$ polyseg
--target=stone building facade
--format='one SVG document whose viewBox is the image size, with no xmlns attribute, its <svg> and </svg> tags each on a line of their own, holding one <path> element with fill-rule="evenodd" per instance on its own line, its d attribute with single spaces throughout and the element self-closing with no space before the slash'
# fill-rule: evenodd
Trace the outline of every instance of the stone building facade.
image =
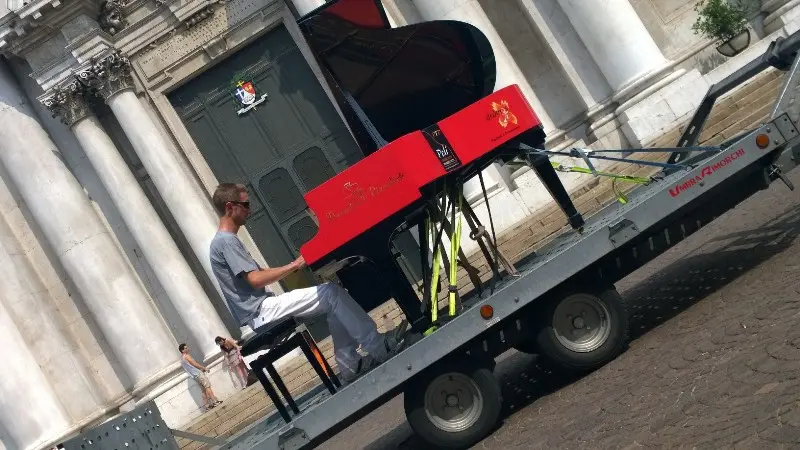
<svg viewBox="0 0 800 450">
<path fill-rule="evenodd" d="M 0 6 L 0 265 L 5 280 L 0 285 L 0 357 L 7 367 L 0 379 L 0 449 L 44 448 L 137 403 L 155 398 L 170 426 L 179 426 L 199 415 L 199 394 L 179 368 L 177 344 L 187 341 L 196 357 L 211 365 L 213 385 L 222 399 L 233 392 L 213 341 L 216 335 L 242 336 L 223 304 L 209 268 L 208 245 L 218 223 L 209 196 L 220 180 L 246 183 L 253 194 L 252 222 L 241 234 L 252 254 L 264 265 L 284 264 L 294 258 L 300 244 L 314 234 L 315 225 L 302 200 L 302 194 L 359 159 L 359 152 L 294 20 L 322 4 L 321 0 L 10 0 Z M 699 103 L 708 87 L 764 51 L 769 41 L 798 30 L 799 0 L 756 0 L 751 47 L 735 58 L 722 58 L 711 43 L 691 33 L 695 0 L 382 0 L 394 26 L 444 19 L 472 22 L 488 36 L 497 57 L 498 87 L 519 84 L 544 123 L 550 148 L 585 147 L 628 148 L 644 144 L 685 120 Z M 549 200 L 533 174 L 525 169 L 493 166 L 485 174 L 495 224 L 500 232 L 532 216 Z M 231 91 L 242 81 L 252 81 L 262 103 L 248 114 L 239 114 Z M 305 271 L 272 288 L 279 291 L 313 283 L 314 275 Z M 470 182 L 466 193 L 481 215 L 487 212 L 478 184 Z M 586 178 L 563 176 L 569 188 L 579 188 Z"/>
</svg>

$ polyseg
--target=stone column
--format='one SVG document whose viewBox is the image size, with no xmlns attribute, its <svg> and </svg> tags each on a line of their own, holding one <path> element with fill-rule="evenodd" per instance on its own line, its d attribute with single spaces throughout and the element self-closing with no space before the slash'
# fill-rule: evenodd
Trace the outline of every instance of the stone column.
<svg viewBox="0 0 800 450">
<path fill-rule="evenodd" d="M 96 90 L 106 101 L 155 185 L 188 242 L 213 283 L 217 283 L 212 271 L 209 256 L 209 245 L 218 227 L 218 218 L 211 207 L 209 199 L 198 183 L 191 176 L 149 115 L 133 90 L 134 85 L 129 60 L 118 53 L 111 53 L 96 61 L 91 69 L 82 72 L 78 75 Z"/>
<path fill-rule="evenodd" d="M 613 93 L 604 76 L 559 5 L 556 0 L 540 0 L 535 2 L 530 0 L 517 0 L 521 8 L 528 13 L 530 20 L 545 40 L 588 110 L 587 114 L 591 119 L 599 104 L 605 103 Z"/>
<path fill-rule="evenodd" d="M 0 378 L 0 430 L 0 437 L 6 449 L 34 450 L 42 448 L 59 435 L 67 430 L 69 423 L 53 390 L 38 364 L 35 357 L 29 350 L 25 340 L 11 319 L 4 305 L 0 302 L 0 359 L 3 365 L 3 374 Z"/>
<path fill-rule="evenodd" d="M 583 0 L 557 0 L 564 12 L 615 93 L 614 98 L 621 98 L 636 90 L 640 84 L 655 76 L 666 68 L 668 63 L 636 12 L 627 0 L 606 0 L 590 2 Z"/>
<path fill-rule="evenodd" d="M 0 284 L 0 297 L 5 303 L 5 307 L 22 336 L 26 336 L 28 345 L 63 405 L 65 410 L 73 420 L 81 420 L 97 413 L 97 409 L 107 400 L 93 382 L 93 377 L 85 361 L 76 350 L 76 344 L 53 301 L 6 220 L 0 216 L 0 271 L 3 275 L 3 280 Z"/>
<path fill-rule="evenodd" d="M 190 337 L 192 344 L 207 358 L 220 352 L 214 341 L 215 336 L 226 334 L 226 329 L 205 292 L 117 148 L 96 117 L 91 112 L 84 95 L 84 90 L 76 80 L 42 100 L 50 110 L 59 115 L 64 123 L 72 130 L 136 241 L 188 332 L 188 336 L 181 336 L 173 332 L 178 340 L 183 341 Z"/>
<path fill-rule="evenodd" d="M 106 341 L 137 388 L 161 377 L 176 360 L 175 342 L 154 310 L 150 300 L 93 208 L 82 188 L 58 155 L 58 150 L 38 121 L 27 98 L 6 66 L 0 63 L 0 133 L 0 160 L 47 240 L 92 313 Z"/>
</svg>

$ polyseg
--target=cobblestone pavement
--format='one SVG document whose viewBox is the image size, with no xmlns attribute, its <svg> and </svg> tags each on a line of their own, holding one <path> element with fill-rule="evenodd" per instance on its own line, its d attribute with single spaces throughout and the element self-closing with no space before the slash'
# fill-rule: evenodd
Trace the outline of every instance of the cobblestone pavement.
<svg viewBox="0 0 800 450">
<path fill-rule="evenodd" d="M 604 367 L 578 380 L 568 380 L 537 369 L 534 357 L 510 351 L 498 363 L 497 372 L 503 382 L 506 410 L 501 427 L 474 448 L 499 449 L 631 449 L 643 447 L 714 448 L 800 448 L 800 279 L 800 242 L 796 238 L 800 230 L 800 192 L 791 192 L 781 183 L 775 183 L 618 284 L 618 289 L 634 306 L 634 340 L 626 352 Z M 321 446 L 326 449 L 417 449 L 424 448 L 411 431 L 403 416 L 402 399 L 397 397 Z M 789 177 L 800 186 L 798 170 Z"/>
</svg>

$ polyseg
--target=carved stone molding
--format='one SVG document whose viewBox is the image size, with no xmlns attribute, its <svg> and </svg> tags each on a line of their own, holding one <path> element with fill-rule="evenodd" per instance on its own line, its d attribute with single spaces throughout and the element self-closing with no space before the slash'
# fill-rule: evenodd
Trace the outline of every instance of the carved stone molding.
<svg viewBox="0 0 800 450">
<path fill-rule="evenodd" d="M 213 15 L 215 10 L 216 5 L 210 5 L 203 8 L 199 11 L 191 16 L 183 22 L 183 27 L 186 29 L 192 28 L 201 22 L 207 19 Z"/>
<path fill-rule="evenodd" d="M 85 86 L 93 92 L 107 100 L 116 94 L 125 90 L 133 89 L 134 83 L 131 71 L 131 66 L 128 58 L 116 51 L 103 57 L 96 59 L 91 66 L 79 72 L 75 75 L 78 82 Z"/>
<path fill-rule="evenodd" d="M 57 117 L 65 124 L 70 127 L 80 120 L 92 114 L 92 112 L 85 96 L 87 93 L 85 87 L 75 80 L 64 86 L 60 86 L 53 89 L 50 94 L 40 101 L 51 111 L 54 118 Z"/>
<path fill-rule="evenodd" d="M 127 21 L 124 15 L 123 9 L 127 4 L 127 0 L 104 0 L 100 7 L 100 13 L 97 20 L 101 29 L 112 36 L 116 34 L 127 26 Z"/>
</svg>

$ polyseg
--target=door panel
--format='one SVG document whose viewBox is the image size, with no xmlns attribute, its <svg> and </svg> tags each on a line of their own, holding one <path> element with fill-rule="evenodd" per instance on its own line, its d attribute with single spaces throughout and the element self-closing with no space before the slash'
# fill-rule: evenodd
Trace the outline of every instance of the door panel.
<svg viewBox="0 0 800 450">
<path fill-rule="evenodd" d="M 263 168 L 265 161 L 274 160 L 281 155 L 268 131 L 260 121 L 250 115 L 239 117 L 236 113 L 236 103 L 231 95 L 226 95 L 214 104 L 210 114 L 224 138 L 228 153 L 232 154 L 239 165 L 248 176 L 252 176 L 254 172 Z"/>
<path fill-rule="evenodd" d="M 280 26 L 170 94 L 169 98 L 219 181 L 244 183 L 250 189 L 252 204 L 251 217 L 247 227 L 270 265 L 286 264 L 296 257 L 300 245 L 312 237 L 316 224 L 308 213 L 303 196 L 309 189 L 328 179 L 359 158 L 360 152 L 319 83 L 284 27 Z M 253 81 L 257 97 L 267 93 L 267 100 L 245 114 L 237 114 L 239 106 L 233 94 L 233 81 L 243 74 L 244 81 Z"/>
<path fill-rule="evenodd" d="M 269 172 L 258 180 L 258 192 L 278 223 L 283 223 L 287 221 L 291 218 L 305 209 L 304 199 L 302 195 L 288 171 L 281 167 Z"/>
<path fill-rule="evenodd" d="M 317 224 L 308 214 L 304 214 L 302 217 L 287 227 L 286 232 L 291 243 L 298 249 L 306 242 L 312 238 L 317 232 L 318 228 Z"/>
<path fill-rule="evenodd" d="M 331 162 L 317 146 L 313 146 L 296 155 L 293 159 L 283 158 L 278 166 L 268 169 L 265 174 L 256 176 L 253 181 L 253 185 L 258 187 L 256 193 L 263 204 L 267 207 L 291 250 L 298 254 L 301 246 L 315 235 L 317 228 L 317 224 L 310 214 L 303 197 L 304 194 L 317 185 L 331 178 L 336 172 Z"/>
<path fill-rule="evenodd" d="M 294 158 L 293 167 L 295 171 L 298 175 L 306 191 L 310 191 L 327 180 L 331 178 L 336 174 L 333 168 L 319 147 L 314 146 L 302 152 Z"/>
<path fill-rule="evenodd" d="M 259 79 L 259 85 L 261 89 L 261 94 L 265 93 L 269 94 L 268 101 L 264 103 L 253 112 L 252 117 L 257 120 L 265 126 L 270 136 L 275 140 L 275 144 L 284 156 L 315 137 L 311 134 L 310 129 L 305 123 L 305 118 L 300 115 L 292 103 L 290 96 L 283 95 L 279 83 L 280 79 L 276 73 L 277 67 L 272 66 L 266 69 L 265 76 Z"/>
<path fill-rule="evenodd" d="M 205 109 L 199 109 L 195 115 L 184 118 L 184 122 L 189 132 L 196 142 L 204 142 L 203 147 L 215 148 L 221 151 L 203 152 L 205 158 L 215 175 L 220 180 L 241 180 L 244 174 L 239 163 L 234 153 L 225 150 L 227 146 L 224 136 L 217 129 L 213 120 Z"/>
</svg>

